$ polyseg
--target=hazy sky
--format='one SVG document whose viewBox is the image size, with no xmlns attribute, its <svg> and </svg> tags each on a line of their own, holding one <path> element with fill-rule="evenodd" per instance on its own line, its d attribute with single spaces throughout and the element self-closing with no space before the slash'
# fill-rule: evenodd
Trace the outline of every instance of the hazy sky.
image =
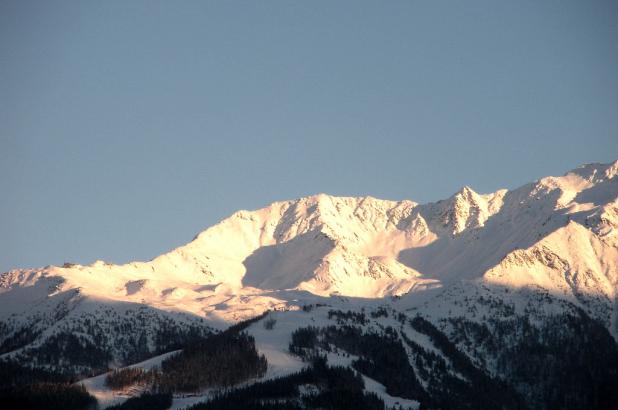
<svg viewBox="0 0 618 410">
<path fill-rule="evenodd" d="M 196 233 L 238 209 L 254 209 L 275 201 L 324 192 L 337 195 L 361 195 L 426 202 L 447 197 L 466 184 L 481 192 L 514 187 L 546 175 L 558 175 L 585 162 L 608 162 L 618 158 L 618 2 L 614 1 L 254 1 L 3 1 L 0 7 L 0 270 L 103 259 L 116 262 L 150 258 L 190 240 Z"/>
</svg>

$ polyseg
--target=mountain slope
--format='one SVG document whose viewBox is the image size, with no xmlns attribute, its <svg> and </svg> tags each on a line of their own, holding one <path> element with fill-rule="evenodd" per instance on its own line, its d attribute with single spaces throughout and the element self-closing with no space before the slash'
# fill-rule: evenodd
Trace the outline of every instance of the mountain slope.
<svg viewBox="0 0 618 410">
<path fill-rule="evenodd" d="M 117 312 L 118 322 L 126 310 L 146 309 L 154 319 L 145 324 L 142 331 L 150 342 L 147 350 L 153 353 L 159 321 L 173 320 L 183 324 L 184 333 L 203 320 L 215 328 L 273 309 L 296 309 L 305 303 L 318 303 L 336 295 L 364 303 L 389 296 L 403 296 L 404 306 L 415 306 L 438 291 L 469 282 L 478 287 L 488 285 L 517 289 L 542 289 L 577 306 L 605 324 L 615 336 L 618 332 L 616 309 L 618 285 L 618 163 L 585 165 L 560 177 L 547 177 L 512 191 L 502 190 L 482 196 L 467 186 L 446 200 L 420 205 L 411 201 L 390 201 L 371 198 L 334 197 L 322 194 L 290 201 L 277 202 L 257 211 L 240 211 L 196 236 L 195 240 L 150 261 L 116 265 L 98 261 L 93 264 L 10 271 L 0 277 L 1 352 L 10 356 L 44 343 L 48 338 L 83 324 L 88 315 L 95 319 L 104 312 Z M 123 361 L 122 346 L 112 350 L 110 361 Z M 95 331 L 112 336 L 115 324 L 111 322 Z"/>
</svg>

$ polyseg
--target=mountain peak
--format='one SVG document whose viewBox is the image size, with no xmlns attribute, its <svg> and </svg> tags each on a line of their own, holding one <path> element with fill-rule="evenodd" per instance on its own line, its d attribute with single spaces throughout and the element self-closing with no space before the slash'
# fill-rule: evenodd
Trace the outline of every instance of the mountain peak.
<svg viewBox="0 0 618 410">
<path fill-rule="evenodd" d="M 457 191 L 455 195 L 462 195 L 467 196 L 478 195 L 470 186 L 466 185 L 465 185 Z"/>
<path fill-rule="evenodd" d="M 601 182 L 601 181 L 614 178 L 618 173 L 618 160 L 608 163 L 588 163 L 570 171 L 565 175 L 567 176 L 571 174 L 580 176 L 582 178 L 594 183 Z"/>
<path fill-rule="evenodd" d="M 469 186 L 464 186 L 451 197 L 454 206 L 457 207 L 467 206 L 468 207 L 486 207 L 486 202 L 482 196 L 476 192 Z"/>
</svg>

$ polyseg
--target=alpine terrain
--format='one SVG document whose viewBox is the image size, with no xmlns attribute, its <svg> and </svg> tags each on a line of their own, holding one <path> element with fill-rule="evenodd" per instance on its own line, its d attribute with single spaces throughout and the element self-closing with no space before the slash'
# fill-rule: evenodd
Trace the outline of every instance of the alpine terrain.
<svg viewBox="0 0 618 410">
<path fill-rule="evenodd" d="M 318 195 L 275 203 L 255 211 L 240 211 L 198 234 L 191 242 L 149 261 L 116 265 L 104 262 L 12 270 L 0 276 L 0 400 L 9 407 L 82 408 L 309 409 L 481 409 L 618 409 L 618 161 L 610 164 L 587 164 L 559 177 L 546 177 L 517 189 L 481 194 L 466 186 L 447 199 L 432 203 Z"/>
</svg>

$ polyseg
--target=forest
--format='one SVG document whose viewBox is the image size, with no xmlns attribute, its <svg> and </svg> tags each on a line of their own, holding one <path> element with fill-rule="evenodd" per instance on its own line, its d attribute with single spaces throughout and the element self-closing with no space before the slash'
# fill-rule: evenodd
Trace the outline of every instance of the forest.
<svg viewBox="0 0 618 410">
<path fill-rule="evenodd" d="M 181 352 L 173 355 L 162 362 L 160 368 L 154 368 L 147 371 L 137 368 L 124 368 L 109 373 L 105 381 L 106 385 L 115 390 L 119 390 L 138 384 L 144 385 L 151 391 L 161 393 L 195 393 L 211 387 L 228 387 L 252 378 L 258 378 L 263 376 L 267 369 L 266 357 L 259 354 L 255 346 L 254 338 L 243 331 L 251 324 L 265 317 L 266 314 L 238 323 L 219 333 L 196 339 L 185 345 Z"/>
<path fill-rule="evenodd" d="M 427 382 L 427 389 L 435 404 L 442 408 L 455 408 L 459 406 L 467 408 L 501 408 L 523 409 L 528 407 L 520 394 L 511 386 L 499 379 L 492 377 L 487 373 L 475 366 L 467 355 L 462 352 L 449 340 L 447 336 L 430 322 L 420 316 L 415 316 L 410 322 L 411 327 L 418 332 L 427 335 L 443 356 L 428 351 L 408 338 L 405 332 L 401 332 L 402 338 L 414 354 L 416 367 Z M 455 375 L 456 374 L 463 376 L 465 380 Z"/>
<path fill-rule="evenodd" d="M 566 313 L 549 318 L 540 325 L 532 323 L 527 316 L 515 315 L 501 319 L 493 319 L 484 324 L 472 322 L 464 318 L 450 318 L 446 324 L 451 328 L 451 338 L 460 344 L 469 346 L 469 350 L 482 354 L 489 360 L 495 361 L 497 370 L 526 400 L 533 409 L 615 409 L 618 402 L 618 345 L 604 326 L 579 309 L 575 309 L 573 313 Z"/>
<path fill-rule="evenodd" d="M 466 356 L 450 343 L 444 334 L 428 322 L 421 318 L 423 326 L 431 331 L 441 349 L 447 352 L 448 363 L 439 355 L 428 352 L 401 333 L 391 327 L 385 327 L 382 332 L 364 331 L 359 327 L 348 325 L 330 326 L 322 328 L 310 327 L 297 329 L 293 334 L 289 348 L 291 352 L 309 360 L 319 356 L 321 351 L 331 351 L 331 345 L 359 358 L 352 361 L 352 367 L 359 372 L 383 384 L 390 395 L 419 401 L 423 409 L 466 409 L 489 408 L 518 409 L 526 408 L 525 402 L 513 389 L 501 382 L 492 378 L 474 366 Z M 419 373 L 414 370 L 402 340 L 410 350 Z M 426 382 L 427 389 L 422 386 L 419 375 Z M 452 375 L 458 371 L 465 379 Z M 355 322 L 359 317 L 349 316 Z M 385 315 L 383 310 L 379 316 Z"/>
<path fill-rule="evenodd" d="M 172 404 L 172 395 L 169 393 L 143 393 L 142 395 L 130 398 L 124 402 L 120 404 L 109 407 L 105 410 L 164 410 L 169 409 Z"/>
<path fill-rule="evenodd" d="M 344 367 L 332 367 L 328 365 L 324 357 L 315 357 L 308 367 L 297 373 L 267 381 L 257 383 L 221 394 L 209 401 L 193 406 L 190 410 L 290 410 L 313 409 L 366 410 L 384 410 L 384 403 L 379 397 L 372 393 L 364 393 L 364 383 L 362 377 L 352 369 Z M 315 390 L 301 394 L 309 386 L 314 386 Z"/>
<path fill-rule="evenodd" d="M 605 327 L 578 309 L 548 318 L 540 323 L 511 311 L 479 323 L 464 317 L 451 317 L 434 323 L 419 315 L 411 318 L 393 311 L 394 326 L 360 327 L 375 319 L 388 318 L 391 313 L 384 307 L 368 313 L 332 310 L 327 315 L 338 324 L 324 327 L 309 326 L 297 329 L 291 335 L 289 351 L 307 362 L 307 368 L 291 375 L 238 388 L 230 388 L 248 380 L 261 378 L 267 371 L 267 359 L 257 351 L 254 338 L 244 331 L 248 326 L 266 317 L 268 313 L 234 325 L 222 332 L 206 336 L 195 333 L 178 345 L 174 336 L 165 338 L 168 346 L 183 347 L 182 351 L 165 359 L 159 368 L 148 370 L 125 368 L 110 372 L 105 383 L 115 391 L 141 384 L 147 392 L 112 409 L 163 409 L 170 405 L 172 394 L 198 392 L 214 387 L 222 391 L 210 401 L 196 405 L 194 409 L 337 409 L 384 409 L 384 404 L 378 396 L 364 391 L 363 375 L 382 383 L 389 395 L 419 401 L 422 409 L 467 409 L 490 408 L 513 409 L 614 409 L 618 399 L 618 346 Z M 22 409 L 32 408 L 89 410 L 95 408 L 97 401 L 75 382 L 78 375 L 69 371 L 61 372 L 32 367 L 7 359 L 0 361 L 0 400 L 3 409 Z M 48 346 L 40 357 L 46 360 L 75 346 L 72 357 L 85 366 L 108 357 L 93 345 L 91 358 L 78 336 L 60 335 L 55 339 L 61 347 Z M 354 356 L 350 368 L 329 366 L 324 356 L 327 352 Z M 419 342 L 419 335 L 428 340 L 432 346 Z M 500 378 L 488 373 L 489 368 L 495 369 Z"/>
<path fill-rule="evenodd" d="M 16 410 L 35 409 L 58 410 L 88 410 L 97 408 L 97 402 L 95 398 L 89 394 L 83 386 L 67 383 L 34 383 L 21 386 L 14 385 L 9 387 L 3 385 L 0 389 L 0 402 L 3 410 Z"/>
<path fill-rule="evenodd" d="M 211 336 L 201 341 L 189 344 L 178 354 L 167 359 L 162 362 L 160 372 L 154 383 L 154 390 L 165 392 L 198 392 L 210 387 L 231 386 L 251 378 L 258 378 L 263 376 L 267 369 L 266 358 L 258 353 L 253 337 L 243 333 L 222 332 Z"/>
</svg>

